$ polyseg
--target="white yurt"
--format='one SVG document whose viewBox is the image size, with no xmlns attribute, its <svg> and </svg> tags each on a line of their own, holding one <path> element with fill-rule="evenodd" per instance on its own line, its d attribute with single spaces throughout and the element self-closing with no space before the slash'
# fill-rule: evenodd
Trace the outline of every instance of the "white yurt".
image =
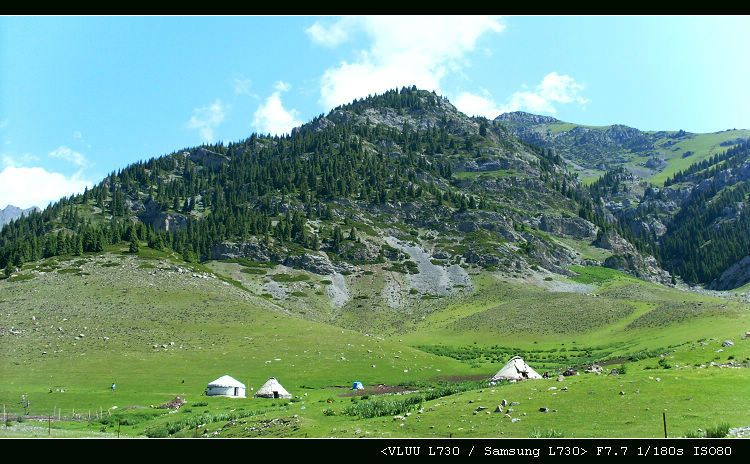
<svg viewBox="0 0 750 464">
<path fill-rule="evenodd" d="M 245 398 L 246 396 L 245 392 L 246 388 L 244 384 L 240 382 L 228 375 L 225 375 L 207 384 L 206 396 L 223 396 L 237 398 Z"/>
<path fill-rule="evenodd" d="M 533 379 L 542 379 L 542 376 L 535 371 L 519 356 L 515 356 L 509 360 L 503 368 L 495 374 L 491 380 L 492 382 L 502 380 L 510 380 L 515 381 Z"/>
<path fill-rule="evenodd" d="M 270 377 L 262 387 L 255 393 L 254 397 L 273 398 L 292 398 L 292 395 L 284 389 L 284 388 L 274 377 Z"/>
</svg>

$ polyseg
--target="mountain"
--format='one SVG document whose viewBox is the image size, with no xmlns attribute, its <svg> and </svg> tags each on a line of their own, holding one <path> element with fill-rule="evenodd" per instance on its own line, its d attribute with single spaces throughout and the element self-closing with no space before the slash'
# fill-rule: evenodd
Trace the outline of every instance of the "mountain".
<svg viewBox="0 0 750 464">
<path fill-rule="evenodd" d="M 100 251 L 124 241 L 137 250 L 140 241 L 157 250 L 173 250 L 188 262 L 237 259 L 281 263 L 324 274 L 356 271 L 361 264 L 380 263 L 385 271 L 430 275 L 422 293 L 455 291 L 469 268 L 511 276 L 531 275 L 574 275 L 571 265 L 605 265 L 649 281 L 672 285 L 677 280 L 665 268 L 693 283 L 707 284 L 749 252 L 742 238 L 730 253 L 716 258 L 712 268 L 699 274 L 671 257 L 674 247 L 659 237 L 673 216 L 626 215 L 616 201 L 621 185 L 638 205 L 647 188 L 631 171 L 605 176 L 588 186 L 579 181 L 575 163 L 601 158 L 615 164 L 655 145 L 656 135 L 619 125 L 596 129 L 563 123 L 553 118 L 519 112 L 502 115 L 494 121 L 464 115 L 443 97 L 411 87 L 365 98 L 336 108 L 298 128 L 285 138 L 253 135 L 239 142 L 188 148 L 133 164 L 108 176 L 101 183 L 82 194 L 62 199 L 41 213 L 4 228 L 0 234 L 0 265 L 9 271 L 25 262 L 61 255 Z M 665 137 L 689 137 L 693 135 L 658 133 Z"/>
<path fill-rule="evenodd" d="M 529 143 L 551 148 L 567 160 L 571 168 L 578 172 L 583 180 L 590 183 L 609 170 L 622 167 L 635 176 L 660 184 L 668 177 L 696 162 L 700 162 L 717 153 L 750 138 L 750 130 L 727 130 L 714 133 L 699 134 L 683 131 L 644 131 L 621 124 L 605 126 L 589 126 L 561 121 L 547 116 L 539 116 L 521 112 L 500 114 L 495 120 L 514 135 Z"/>
<path fill-rule="evenodd" d="M 415 265 L 393 242 L 408 244 L 417 240 L 429 258 L 450 265 L 466 265 L 513 274 L 539 270 L 572 276 L 568 266 L 587 262 L 580 250 L 553 237 L 592 241 L 600 227 L 577 215 L 582 203 L 591 203 L 573 175 L 565 170 L 562 158 L 527 144 L 485 119 L 468 117 L 443 98 L 429 92 L 406 88 L 343 105 L 299 128 L 289 137 L 252 136 L 241 142 L 189 148 L 133 165 L 112 174 L 86 193 L 63 199 L 45 210 L 42 215 L 4 229 L 0 238 L 0 265 L 19 264 L 31 260 L 68 253 L 97 252 L 121 241 L 141 240 L 158 249 L 169 248 L 189 260 L 245 258 L 344 271 L 360 263 L 382 261 L 399 270 L 413 270 Z M 660 270 L 642 268 L 637 271 L 644 277 L 665 280 Z"/>
<path fill-rule="evenodd" d="M 598 170 L 605 172 L 595 180 L 588 179 L 591 196 L 604 208 L 609 221 L 631 232 L 630 241 L 656 256 L 660 264 L 693 285 L 700 283 L 715 289 L 726 290 L 740 286 L 750 281 L 747 263 L 750 255 L 750 232 L 747 213 L 750 164 L 748 145 L 749 130 L 730 130 L 709 134 L 697 134 L 680 131 L 645 132 L 622 125 L 592 127 L 565 123 L 552 118 L 537 118 L 533 115 L 510 113 L 499 116 L 496 121 L 521 138 L 561 154 L 570 163 L 568 168 L 585 178 Z"/>
<path fill-rule="evenodd" d="M 747 412 L 741 408 L 750 360 L 748 286 L 742 287 L 747 261 L 729 254 L 742 251 L 746 143 L 737 144 L 678 170 L 661 184 L 616 165 L 591 182 L 581 182 L 574 163 L 552 146 L 523 141 L 508 124 L 561 124 L 522 112 L 495 121 L 469 117 L 432 92 L 405 88 L 345 104 L 281 137 L 253 135 L 236 143 L 193 146 L 124 167 L 91 188 L 5 226 L 0 232 L 0 315 L 0 386 L 9 419 L 0 435 L 196 437 L 457 437 L 614 436 L 655 438 L 661 433 L 662 409 L 670 410 L 670 434 L 724 436 L 715 423 L 735 428 L 747 426 Z M 207 383 L 223 374 L 236 377 L 252 391 L 274 376 L 294 399 L 228 399 L 204 395 Z M 489 378 L 515 355 L 553 379 L 572 368 L 582 375 L 562 378 L 556 389 L 522 383 L 489 385 Z M 733 292 L 715 292 L 683 286 L 681 280 L 713 270 L 725 268 L 716 284 Z M 16 399 L 30 395 L 33 414 L 51 426 L 37 430 Z M 176 395 L 186 402 L 177 414 L 172 408 Z M 365 391 L 349 390 L 354 380 L 365 384 Z M 602 407 L 609 414 L 579 418 Z"/>
<path fill-rule="evenodd" d="M 22 216 L 26 216 L 33 211 L 42 211 L 36 206 L 30 208 L 24 209 L 8 204 L 4 209 L 0 210 L 0 227 L 1 227 L 10 222 L 21 217 Z"/>
</svg>

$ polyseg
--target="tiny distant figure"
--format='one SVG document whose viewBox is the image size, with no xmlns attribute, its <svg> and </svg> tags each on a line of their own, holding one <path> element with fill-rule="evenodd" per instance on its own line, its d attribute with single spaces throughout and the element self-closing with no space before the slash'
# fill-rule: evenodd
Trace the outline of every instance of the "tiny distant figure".
<svg viewBox="0 0 750 464">
<path fill-rule="evenodd" d="M 114 382 L 113 382 L 111 386 L 111 390 L 114 394 L 115 388 L 116 386 Z"/>
<path fill-rule="evenodd" d="M 181 383 L 184 384 L 185 380 L 184 382 L 184 378 Z"/>
<path fill-rule="evenodd" d="M 30 402 L 31 401 L 27 400 L 25 406 L 26 411 L 26 415 L 29 415 L 30 413 Z"/>
<path fill-rule="evenodd" d="M 549 378 L 549 376 L 548 372 L 544 372 L 543 377 L 543 378 L 547 379 L 545 378 Z"/>
</svg>

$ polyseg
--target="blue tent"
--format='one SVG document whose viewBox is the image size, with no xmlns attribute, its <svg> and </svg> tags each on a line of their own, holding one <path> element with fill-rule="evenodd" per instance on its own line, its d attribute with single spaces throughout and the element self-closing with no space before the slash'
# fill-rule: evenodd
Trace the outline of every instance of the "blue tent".
<svg viewBox="0 0 750 464">
<path fill-rule="evenodd" d="M 351 390 L 364 390 L 364 387 L 362 383 L 357 381 L 358 382 L 354 382 L 353 387 L 352 385 Z"/>
</svg>

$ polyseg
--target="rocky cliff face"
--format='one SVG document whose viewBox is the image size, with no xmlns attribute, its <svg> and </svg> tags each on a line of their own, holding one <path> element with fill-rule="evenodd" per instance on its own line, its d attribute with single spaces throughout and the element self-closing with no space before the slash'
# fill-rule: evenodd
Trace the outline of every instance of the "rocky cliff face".
<svg viewBox="0 0 750 464">
<path fill-rule="evenodd" d="M 533 224 L 541 230 L 556 235 L 564 235 L 580 239 L 594 240 L 599 229 L 596 225 L 584 219 L 577 217 L 565 217 L 558 215 L 544 215 L 535 218 Z"/>
<path fill-rule="evenodd" d="M 554 117 L 537 115 L 521 111 L 516 111 L 500 114 L 495 120 L 519 123 L 533 124 L 554 123 L 561 122 Z"/>
<path fill-rule="evenodd" d="M 244 258 L 254 261 L 267 263 L 272 261 L 289 267 L 300 268 L 319 275 L 330 275 L 343 270 L 352 270 L 350 265 L 334 265 L 324 252 L 297 254 L 291 254 L 283 250 L 274 251 L 265 246 L 261 241 L 256 238 L 252 238 L 246 242 L 239 243 L 231 242 L 224 242 L 211 247 L 211 259 L 218 260 L 225 260 L 237 258 Z"/>
<path fill-rule="evenodd" d="M 667 285 L 671 285 L 671 278 L 670 274 L 659 267 L 656 259 L 651 256 L 644 256 L 636 250 L 634 246 L 622 237 L 615 230 L 611 230 L 605 233 L 599 234 L 599 236 L 592 244 L 598 247 L 610 250 L 614 253 L 604 261 L 604 266 L 610 268 L 615 269 L 640 279 Z"/>
<path fill-rule="evenodd" d="M 744 285 L 750 282 L 750 254 L 736 263 L 722 273 L 720 277 L 710 284 L 708 288 L 714 290 L 730 290 Z"/>
<path fill-rule="evenodd" d="M 155 231 L 175 231 L 183 229 L 188 226 L 188 219 L 185 215 L 174 212 L 161 211 L 159 206 L 154 200 L 147 200 L 141 203 L 137 202 L 126 202 L 131 210 L 137 212 L 139 219 L 146 224 L 150 224 Z"/>
</svg>

